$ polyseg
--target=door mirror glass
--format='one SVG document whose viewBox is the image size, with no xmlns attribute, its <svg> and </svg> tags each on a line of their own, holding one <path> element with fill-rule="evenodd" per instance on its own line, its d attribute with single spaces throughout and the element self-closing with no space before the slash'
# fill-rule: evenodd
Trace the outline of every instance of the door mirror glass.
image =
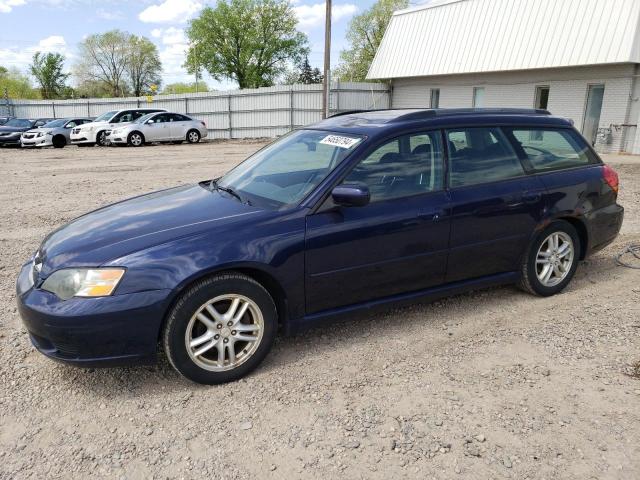
<svg viewBox="0 0 640 480">
<path fill-rule="evenodd" d="M 152 119 L 151 119 L 147 121 L 147 124 L 151 124 L 150 125 L 155 123 L 156 122 Z"/>
<path fill-rule="evenodd" d="M 338 205 L 346 207 L 361 207 L 367 205 L 370 201 L 370 193 L 369 189 L 366 185 L 350 184 L 345 184 L 335 187 L 332 191 L 332 200 Z"/>
</svg>

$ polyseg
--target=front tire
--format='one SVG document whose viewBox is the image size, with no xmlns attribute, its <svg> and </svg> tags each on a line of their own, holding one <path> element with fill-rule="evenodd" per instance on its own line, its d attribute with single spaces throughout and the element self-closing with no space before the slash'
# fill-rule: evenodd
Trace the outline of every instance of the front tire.
<svg viewBox="0 0 640 480">
<path fill-rule="evenodd" d="M 201 137 L 200 133 L 196 130 L 195 129 L 189 131 L 186 136 L 187 142 L 191 144 L 194 144 L 199 142 Z"/>
<path fill-rule="evenodd" d="M 66 146 L 67 142 L 65 137 L 61 135 L 56 135 L 52 140 L 53 147 L 56 148 L 63 148 Z"/>
<path fill-rule="evenodd" d="M 245 376 L 257 367 L 271 350 L 277 330 L 277 312 L 273 300 L 264 287 L 250 277 L 237 273 L 227 273 L 209 277 L 196 283 L 183 294 L 169 313 L 163 332 L 163 346 L 170 363 L 180 374 L 197 383 L 213 385 L 233 381 Z"/>
<path fill-rule="evenodd" d="M 145 141 L 144 137 L 141 133 L 137 132 L 132 132 L 128 135 L 127 140 L 127 144 L 134 147 L 140 147 L 144 145 Z"/>
<path fill-rule="evenodd" d="M 106 137 L 106 133 L 105 131 L 101 131 L 97 133 L 96 138 L 96 144 L 101 147 L 109 145 Z"/>
<path fill-rule="evenodd" d="M 554 295 L 560 292 L 569 284 L 575 273 L 579 262 L 581 245 L 578 235 L 574 227 L 566 221 L 557 221 L 552 223 L 539 233 L 531 244 L 521 266 L 521 276 L 519 284 L 520 288 L 532 294 L 545 297 Z"/>
</svg>

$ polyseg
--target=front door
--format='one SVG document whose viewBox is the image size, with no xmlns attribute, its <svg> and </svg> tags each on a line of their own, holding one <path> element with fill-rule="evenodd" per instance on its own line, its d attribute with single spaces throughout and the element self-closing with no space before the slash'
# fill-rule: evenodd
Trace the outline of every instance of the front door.
<svg viewBox="0 0 640 480">
<path fill-rule="evenodd" d="M 169 114 L 159 114 L 147 121 L 144 132 L 145 138 L 148 142 L 163 141 L 169 140 L 171 137 L 171 129 L 168 117 Z M 154 123 L 148 123 L 152 121 Z"/>
<path fill-rule="evenodd" d="M 505 133 L 499 128 L 482 128 L 453 129 L 446 132 L 449 149 L 449 169 L 451 204 L 452 208 L 450 250 L 446 279 L 448 283 L 487 275 L 514 271 L 524 250 L 543 213 L 545 188 L 538 177 L 526 175 L 522 165 Z"/>
<path fill-rule="evenodd" d="M 318 212 L 307 216 L 306 249 L 306 308 L 308 314 L 339 307 L 423 289 L 444 282 L 449 232 L 448 195 L 443 188 L 443 168 L 441 135 L 438 131 L 402 136 L 385 143 L 363 158 L 341 183 L 348 184 L 367 184 L 371 193 L 371 202 L 363 207 L 337 207 L 329 200 Z"/>
</svg>

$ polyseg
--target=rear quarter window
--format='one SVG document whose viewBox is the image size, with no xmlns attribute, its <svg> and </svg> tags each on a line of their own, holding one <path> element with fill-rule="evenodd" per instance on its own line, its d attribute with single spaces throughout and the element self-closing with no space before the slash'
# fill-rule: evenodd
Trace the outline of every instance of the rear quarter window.
<svg viewBox="0 0 640 480">
<path fill-rule="evenodd" d="M 517 146 L 521 148 L 521 153 L 528 168 L 535 172 L 539 172 L 578 167 L 596 163 L 597 159 L 592 153 L 585 141 L 573 130 L 565 129 L 521 128 L 513 128 L 511 132 Z"/>
</svg>

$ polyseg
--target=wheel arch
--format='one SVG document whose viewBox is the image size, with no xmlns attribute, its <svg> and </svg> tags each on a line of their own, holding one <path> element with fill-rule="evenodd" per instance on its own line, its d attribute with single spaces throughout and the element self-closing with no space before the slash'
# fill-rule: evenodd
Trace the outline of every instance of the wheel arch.
<svg viewBox="0 0 640 480">
<path fill-rule="evenodd" d="M 589 244 L 589 235 L 588 230 L 586 224 L 583 220 L 578 217 L 574 216 L 561 216 L 553 219 L 556 221 L 564 221 L 568 223 L 574 227 L 578 235 L 580 242 L 580 253 L 579 260 L 585 260 Z"/>
<path fill-rule="evenodd" d="M 265 288 L 274 301 L 278 317 L 278 326 L 286 328 L 289 317 L 288 310 L 288 301 L 286 293 L 280 282 L 274 276 L 259 265 L 251 264 L 238 264 L 234 265 L 226 265 L 210 270 L 200 272 L 196 275 L 190 277 L 181 283 L 174 291 L 164 313 L 157 337 L 160 342 L 169 314 L 183 293 L 192 285 L 208 277 L 226 273 L 239 273 L 248 276 Z"/>
<path fill-rule="evenodd" d="M 143 143 L 146 143 L 146 138 L 143 132 L 142 132 L 138 130 L 133 130 L 127 134 L 127 143 L 128 143 L 131 136 L 132 135 L 135 133 L 139 134 L 142 138 Z"/>
<path fill-rule="evenodd" d="M 56 139 L 62 139 L 64 145 L 66 146 L 69 142 L 66 137 L 62 134 L 58 133 L 59 134 L 55 134 L 52 139 L 52 143 L 55 143 Z"/>
</svg>

